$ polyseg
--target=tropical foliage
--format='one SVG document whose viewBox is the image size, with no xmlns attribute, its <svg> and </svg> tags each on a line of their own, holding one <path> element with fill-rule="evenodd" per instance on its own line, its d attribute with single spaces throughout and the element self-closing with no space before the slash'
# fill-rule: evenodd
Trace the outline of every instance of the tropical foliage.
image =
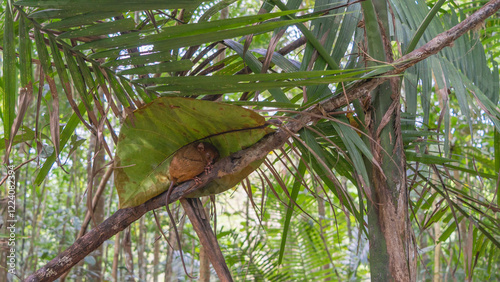
<svg viewBox="0 0 500 282">
<path fill-rule="evenodd" d="M 374 179 L 396 180 L 389 193 L 403 208 L 407 249 L 401 250 L 408 263 L 413 280 L 448 279 L 484 281 L 499 279 L 500 222 L 498 218 L 500 203 L 498 178 L 500 167 L 499 53 L 500 47 L 498 1 L 491 1 L 493 16 L 466 32 L 434 55 L 421 51 L 424 45 L 483 12 L 487 1 L 415 1 L 407 0 L 339 1 L 323 0 L 311 1 L 177 0 L 42 1 L 22 0 L 2 3 L 2 46 L 1 109 L 4 159 L 3 176 L 15 171 L 17 231 L 16 236 L 17 276 L 25 279 L 85 235 L 90 223 L 94 229 L 119 209 L 112 175 L 120 128 L 127 115 L 161 97 L 182 96 L 237 105 L 251 109 L 266 117 L 270 128 L 287 137 L 278 146 L 247 148 L 268 156 L 261 166 L 235 189 L 219 195 L 211 206 L 215 213 L 214 226 L 223 254 L 235 280 L 303 281 L 376 279 L 377 273 L 373 250 L 376 221 L 373 216 L 379 200 Z M 111 239 L 111 234 L 68 273 L 57 275 L 78 280 L 158 280 L 161 275 L 186 280 L 178 255 L 161 236 L 151 212 Z M 196 274 L 205 260 L 192 225 L 176 208 L 187 266 Z M 8 188 L 0 191 L 1 237 L 7 238 Z M 172 229 L 165 212 L 156 210 L 164 230 Z M 6 247 L 0 257 L 0 276 L 7 273 Z M 260 144 L 271 144 L 272 134 Z M 175 241 L 174 234 L 168 231 L 169 241 Z M 426 60 L 411 56 L 417 52 Z"/>
</svg>

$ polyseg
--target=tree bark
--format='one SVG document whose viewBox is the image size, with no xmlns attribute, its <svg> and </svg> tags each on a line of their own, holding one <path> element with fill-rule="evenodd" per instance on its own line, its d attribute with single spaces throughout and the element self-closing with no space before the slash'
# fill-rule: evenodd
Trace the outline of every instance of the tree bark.
<svg viewBox="0 0 500 282">
<path fill-rule="evenodd" d="M 401 131 L 400 106 L 400 85 L 399 78 L 395 77 L 383 83 L 375 88 L 366 99 L 362 105 L 364 114 L 365 127 L 370 138 L 365 138 L 365 142 L 369 144 L 374 160 L 365 160 L 368 170 L 370 195 L 367 200 L 368 234 L 370 250 L 370 272 L 372 281 L 415 281 L 416 275 L 415 246 L 412 240 L 411 225 L 408 213 L 408 196 L 406 184 L 406 163 Z M 362 3 L 363 13 L 365 21 L 365 35 L 369 56 L 377 61 L 393 62 L 393 58 L 388 23 L 387 0 L 369 0 Z M 374 65 L 369 60 L 367 65 Z"/>
</svg>

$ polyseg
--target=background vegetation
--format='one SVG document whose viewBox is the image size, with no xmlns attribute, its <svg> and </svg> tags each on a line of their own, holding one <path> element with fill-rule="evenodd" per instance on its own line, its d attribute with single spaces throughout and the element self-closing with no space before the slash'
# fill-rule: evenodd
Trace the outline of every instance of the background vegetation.
<svg viewBox="0 0 500 282">
<path fill-rule="evenodd" d="M 94 1 L 22 1 L 1 3 L 2 46 L 1 108 L 4 162 L 1 175 L 7 175 L 7 164 L 16 166 L 17 276 L 24 279 L 74 243 L 76 239 L 118 210 L 118 199 L 110 171 L 121 120 L 129 113 L 160 96 L 189 96 L 246 106 L 271 119 L 277 120 L 276 129 L 294 119 L 295 114 L 329 98 L 341 96 L 360 82 L 391 70 L 391 66 L 369 52 L 372 32 L 380 27 L 368 18 L 366 1 L 289 1 L 285 4 L 277 1 L 140 1 L 110 1 L 97 9 Z M 500 281 L 499 183 L 500 156 L 499 87 L 500 20 L 497 13 L 434 56 L 407 69 L 401 76 L 401 124 L 411 237 L 416 246 L 416 280 L 441 280 Z M 220 246 L 235 280 L 304 281 L 335 280 L 369 280 L 373 274 L 369 262 L 367 210 L 372 200 L 368 189 L 374 164 L 363 106 L 365 97 L 325 114 L 303 128 L 281 148 L 271 152 L 262 166 L 233 190 L 215 196 L 215 202 L 206 206 L 217 214 L 215 227 Z M 87 256 L 64 276 L 71 281 L 126 280 L 153 281 L 186 280 L 178 255 L 161 237 L 152 213 L 147 214 Z M 396 60 L 459 23 L 482 7 L 487 1 L 429 1 L 387 0 L 386 20 L 392 51 Z M 182 209 L 175 209 L 182 232 L 182 244 L 188 268 L 207 278 L 207 260 L 190 223 L 183 215 Z M 4 183 L 0 192 L 1 234 L 6 234 L 7 194 Z M 166 212 L 162 209 L 156 211 L 171 243 L 175 241 Z M 0 254 L 0 277 L 7 277 L 6 245 L 4 240 Z M 88 208 L 94 197 L 93 219 L 89 221 Z"/>
</svg>

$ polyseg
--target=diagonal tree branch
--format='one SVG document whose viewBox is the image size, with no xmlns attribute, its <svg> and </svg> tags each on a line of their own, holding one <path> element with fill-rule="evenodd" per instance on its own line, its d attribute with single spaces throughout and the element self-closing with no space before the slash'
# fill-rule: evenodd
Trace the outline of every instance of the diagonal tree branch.
<svg viewBox="0 0 500 282">
<path fill-rule="evenodd" d="M 316 117 L 326 111 L 331 111 L 348 104 L 352 101 L 366 96 L 377 86 L 390 79 L 390 76 L 400 74 L 410 67 L 449 46 L 459 37 L 477 26 L 500 9 L 500 0 L 492 0 L 466 19 L 449 30 L 440 34 L 424 45 L 399 59 L 392 64 L 393 69 L 377 77 L 364 80 L 347 90 L 345 95 L 338 95 L 313 106 L 295 117 L 295 120 L 286 124 L 284 129 L 280 129 L 276 132 L 265 137 L 255 145 L 226 157 L 215 164 L 212 173 L 201 175 L 201 184 L 197 185 L 192 181 L 186 182 L 176 187 L 170 198 L 170 202 L 176 201 L 185 195 L 202 188 L 213 179 L 238 172 L 254 161 L 265 157 L 269 152 L 282 146 L 289 137 L 289 132 L 296 133 L 306 125 L 319 119 Z M 166 202 L 166 192 L 136 207 L 119 210 L 102 223 L 80 238 L 71 246 L 27 278 L 26 281 L 53 281 L 76 264 L 105 241 L 125 228 L 149 211 L 164 206 Z"/>
</svg>

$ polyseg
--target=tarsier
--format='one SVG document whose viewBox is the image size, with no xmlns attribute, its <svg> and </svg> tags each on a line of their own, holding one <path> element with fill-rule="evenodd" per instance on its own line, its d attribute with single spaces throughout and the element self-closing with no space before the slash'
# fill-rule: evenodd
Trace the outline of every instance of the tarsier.
<svg viewBox="0 0 500 282">
<path fill-rule="evenodd" d="M 178 150 L 172 158 L 169 169 L 169 178 L 171 181 L 170 191 L 174 184 L 175 185 L 192 179 L 196 180 L 198 175 L 205 171 L 209 171 L 213 163 L 219 156 L 218 150 L 211 144 L 206 142 L 196 142 L 187 145 Z"/>
<path fill-rule="evenodd" d="M 210 172 L 213 164 L 219 157 L 219 152 L 212 144 L 205 142 L 194 142 L 183 147 L 176 152 L 171 161 L 169 169 L 169 178 L 171 182 L 166 195 L 166 208 L 175 231 L 181 258 L 185 272 L 190 278 L 185 266 L 181 246 L 180 239 L 174 218 L 169 208 L 169 202 L 171 194 L 175 185 L 192 179 L 198 184 L 200 180 L 197 176 L 204 172 Z"/>
</svg>

